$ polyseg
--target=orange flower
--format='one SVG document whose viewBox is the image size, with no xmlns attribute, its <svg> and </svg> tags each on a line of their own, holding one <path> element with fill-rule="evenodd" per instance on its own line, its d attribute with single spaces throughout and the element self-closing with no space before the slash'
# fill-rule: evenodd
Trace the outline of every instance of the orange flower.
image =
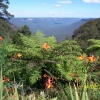
<svg viewBox="0 0 100 100">
<path fill-rule="evenodd" d="M 2 41 L 3 40 L 1 36 L 0 37 L 0 41 Z"/>
<path fill-rule="evenodd" d="M 52 84 L 47 84 L 47 88 L 50 89 L 48 88 L 52 88 Z"/>
<path fill-rule="evenodd" d="M 49 77 L 46 83 L 46 86 L 48 89 L 53 87 L 51 81 L 51 79 Z"/>
<path fill-rule="evenodd" d="M 2 82 L 9 82 L 11 80 L 5 76 L 4 75 Z"/>
<path fill-rule="evenodd" d="M 71 78 L 75 76 L 75 74 L 71 74 L 70 76 Z"/>
<path fill-rule="evenodd" d="M 47 74 L 43 74 L 43 77 L 46 78 L 47 76 Z"/>
<path fill-rule="evenodd" d="M 46 43 L 44 43 L 42 47 L 43 47 L 43 49 L 47 50 L 51 47 Z"/>
<path fill-rule="evenodd" d="M 95 59 L 94 55 L 90 56 L 92 57 L 87 57 L 87 59 L 91 62 L 92 62 L 96 61 L 96 57 Z"/>
<path fill-rule="evenodd" d="M 2 44 L 2 40 L 3 40 L 1 36 L 0 37 L 0 47 Z"/>
<path fill-rule="evenodd" d="M 22 54 L 18 53 L 17 56 L 17 58 L 21 58 Z"/>
<path fill-rule="evenodd" d="M 82 56 L 81 54 L 78 58 L 81 60 L 85 59 L 84 58 L 83 54 Z"/>
</svg>

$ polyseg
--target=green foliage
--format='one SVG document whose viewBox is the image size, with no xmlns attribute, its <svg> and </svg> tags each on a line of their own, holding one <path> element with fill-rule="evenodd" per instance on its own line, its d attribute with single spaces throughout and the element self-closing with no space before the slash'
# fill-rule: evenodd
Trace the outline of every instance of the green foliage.
<svg viewBox="0 0 100 100">
<path fill-rule="evenodd" d="M 12 68 L 11 66 L 7 73 L 13 73 L 11 72 L 18 73 L 20 77 L 25 76 L 28 81 L 32 84 L 36 83 L 39 80 L 37 79 L 41 79 L 42 71 L 42 69 L 49 71 L 46 73 L 50 74 L 50 72 L 53 76 L 58 77 L 58 76 L 65 79 L 66 80 L 72 80 L 72 78 L 70 78 L 70 76 L 72 73 L 76 73 L 75 69 L 80 70 L 81 65 L 80 65 L 78 57 L 81 53 L 82 51 L 80 47 L 81 46 L 78 46 L 76 41 L 71 40 L 67 40 L 57 44 L 56 41 L 55 37 L 53 36 L 45 38 L 43 33 L 42 32 L 38 30 L 36 33 L 36 34 L 37 35 L 28 37 L 26 36 L 21 34 L 18 36 L 18 33 L 17 35 L 20 39 L 21 42 L 20 43 L 16 42 L 18 43 L 11 44 L 7 46 L 7 51 L 9 52 L 8 57 L 12 57 L 10 56 L 15 55 L 18 53 L 20 53 L 22 54 L 22 58 L 16 62 L 16 59 L 14 63 L 16 64 L 12 64 Z M 46 51 L 47 50 L 44 50 L 42 46 L 45 41 L 50 47 L 50 49 Z M 24 73 L 24 70 L 26 69 L 28 73 Z M 23 66 L 22 62 L 23 64 L 24 62 L 24 67 L 21 67 L 21 65 Z M 76 57 L 77 55 L 77 59 Z M 68 60 L 69 59 L 71 60 Z"/>
<path fill-rule="evenodd" d="M 13 74 L 17 82 L 16 83 L 24 82 L 24 87 L 22 88 L 26 89 L 27 86 L 38 89 L 45 89 L 46 93 L 45 91 L 47 97 L 45 98 L 50 100 L 52 98 L 57 97 L 58 100 L 65 99 L 69 99 L 69 100 L 74 98 L 78 100 L 82 97 L 83 99 L 84 100 L 89 98 L 86 98 L 87 94 L 88 94 L 87 91 L 88 90 L 83 87 L 81 88 L 80 86 L 88 84 L 92 81 L 96 82 L 98 85 L 99 81 L 100 80 L 97 81 L 99 73 L 97 70 L 93 70 L 91 73 L 91 71 L 94 67 L 98 67 L 100 61 L 92 62 L 87 61 L 87 59 L 86 54 L 83 54 L 84 58 L 84 60 L 80 60 L 79 57 L 82 53 L 81 47 L 79 46 L 75 40 L 68 40 L 58 43 L 57 44 L 56 40 L 54 36 L 49 37 L 45 37 L 43 33 L 42 32 L 38 30 L 34 36 L 32 35 L 28 36 L 21 34 L 17 34 L 17 38 L 14 37 L 12 40 L 13 40 L 13 42 L 4 46 L 3 45 L 7 42 L 4 42 L 0 49 L 2 64 L 3 66 L 3 60 L 8 64 L 6 65 L 3 71 L 4 72 L 3 75 L 5 75 L 9 76 L 10 80 L 13 81 Z M 53 82 L 52 81 L 53 88 L 48 89 L 46 86 L 47 81 L 49 76 L 51 78 Z M 46 50 L 43 47 L 44 43 L 47 43 L 47 46 L 51 47 Z M 99 45 L 99 39 L 98 41 L 92 40 L 89 41 L 95 41 L 93 42 Z M 19 59 L 17 56 L 19 52 L 22 55 Z M 47 74 L 48 77 L 44 78 L 43 75 L 46 74 Z M 71 83 L 69 88 L 68 86 L 68 84 L 69 82 Z M 75 76 L 70 76 L 73 74 Z M 82 93 L 78 93 L 81 91 L 82 91 Z M 19 37 L 19 40 L 16 39 Z M 98 94 L 97 96 L 94 98 L 97 98 Z M 19 83 L 18 86 L 20 86 Z M 69 92 L 70 90 L 71 94 Z M 20 40 L 21 42 L 18 41 Z M 73 85 L 74 82 L 74 87 Z M 95 95 L 95 90 L 94 93 Z M 74 96 L 73 94 L 74 92 Z"/>
<path fill-rule="evenodd" d="M 21 39 L 20 36 L 21 38 L 20 33 L 16 33 L 18 34 L 14 34 L 12 38 L 12 39 L 13 44 L 17 44 L 16 45 L 18 44 L 19 45 L 23 44 L 22 43 Z"/>
<path fill-rule="evenodd" d="M 0 36 L 1 36 L 6 39 L 11 39 L 12 37 L 15 33 L 15 32 L 11 27 L 5 20 L 1 19 L 0 20 Z"/>
<path fill-rule="evenodd" d="M 97 62 L 93 68 L 93 72 L 91 76 L 91 77 L 94 81 L 98 83 L 100 80 L 98 80 L 99 74 L 100 58 L 99 60 L 100 56 L 99 57 L 100 53 L 100 40 L 95 39 L 91 39 L 87 41 L 91 43 L 92 41 L 92 45 L 91 45 L 86 49 L 86 53 L 89 54 L 94 54 L 96 58 L 97 56 L 97 59 L 98 57 Z"/>
<path fill-rule="evenodd" d="M 100 39 L 100 18 L 97 19 L 88 21 L 88 22 L 84 24 L 76 30 L 74 32 L 73 36 L 74 38 L 82 48 L 83 50 L 87 50 L 86 49 L 90 44 L 89 45 L 87 40 L 92 39 Z"/>
<path fill-rule="evenodd" d="M 21 27 L 21 29 L 19 29 L 18 28 L 17 33 L 22 33 L 23 35 L 30 36 L 32 34 L 28 26 L 27 25 L 23 25 L 25 26 Z"/>
<path fill-rule="evenodd" d="M 4 67 L 6 63 L 7 57 L 7 52 L 6 47 L 8 43 L 6 42 L 8 41 L 2 41 L 0 48 L 0 67 Z M 1 42 L 1 41 L 0 40 L 0 42 Z"/>
<path fill-rule="evenodd" d="M 37 67 L 39 68 L 33 68 L 33 70 L 27 72 L 30 72 L 30 76 L 29 79 L 31 84 L 33 84 L 37 82 L 39 78 L 40 80 L 41 76 L 41 73 L 42 75 L 41 70 L 43 69 L 39 69 L 42 67 Z"/>
<path fill-rule="evenodd" d="M 2 100 L 3 89 L 2 76 L 2 68 L 0 68 L 0 100 Z"/>
<path fill-rule="evenodd" d="M 59 76 L 65 79 L 66 80 L 71 80 L 73 79 L 69 76 L 73 73 L 76 73 L 76 69 L 78 72 L 78 69 L 79 71 L 82 63 L 82 62 L 79 61 L 78 57 L 81 53 L 81 49 L 80 46 L 78 46 L 76 41 L 71 40 L 67 40 L 58 44 L 57 45 L 54 49 L 55 53 L 54 53 L 53 57 L 54 56 L 53 60 L 58 62 L 56 64 L 56 70 L 58 74 L 59 72 Z M 55 52 L 57 52 L 58 50 L 58 53 Z"/>
<path fill-rule="evenodd" d="M 87 52 L 95 52 L 95 53 L 99 51 L 100 51 L 100 40 L 94 39 L 89 39 L 88 42 L 90 42 L 94 43 L 87 48 Z"/>
<path fill-rule="evenodd" d="M 7 57 L 7 52 L 6 47 L 8 43 L 6 42 L 8 41 L 3 41 L 5 40 L 1 41 L 0 42 L 1 42 L 0 45 L 1 43 L 0 48 L 0 100 L 2 100 L 3 89 L 3 85 L 2 81 L 3 77 L 2 79 L 4 73 L 2 72 L 4 71 L 6 67 Z"/>
<path fill-rule="evenodd" d="M 7 72 L 8 74 L 13 73 L 18 73 L 19 76 L 24 78 L 25 76 L 27 81 L 28 79 L 31 84 L 32 84 L 38 81 L 38 79 L 40 79 L 41 78 L 42 70 L 41 68 L 43 67 L 43 63 L 40 63 L 44 60 L 43 53 L 44 51 L 42 47 L 43 43 L 46 42 L 53 48 L 56 41 L 54 37 L 53 36 L 51 37 L 45 38 L 42 32 L 41 31 L 37 31 L 36 35 L 34 36 L 30 35 L 32 36 L 28 37 L 24 35 L 20 34 L 20 37 L 19 35 L 21 42 L 20 44 L 20 42 L 18 43 L 19 42 L 12 44 L 8 45 L 6 48 L 9 53 L 8 52 L 8 57 L 12 57 L 10 56 L 15 55 L 18 53 L 21 53 L 22 55 L 21 61 L 20 59 L 15 59 L 15 61 L 10 65 L 12 66 L 8 68 L 10 69 L 7 69 Z M 26 71 L 28 73 L 25 73 L 25 69 Z M 15 42 L 14 40 L 13 38 L 13 42 Z M 18 37 L 18 34 L 17 35 Z"/>
</svg>

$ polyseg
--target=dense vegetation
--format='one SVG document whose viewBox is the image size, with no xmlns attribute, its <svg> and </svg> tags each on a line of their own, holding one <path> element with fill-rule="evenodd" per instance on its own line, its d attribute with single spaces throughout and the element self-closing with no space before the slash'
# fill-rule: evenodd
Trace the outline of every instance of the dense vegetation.
<svg viewBox="0 0 100 100">
<path fill-rule="evenodd" d="M 90 45 L 88 41 L 88 39 L 100 39 L 100 18 L 97 19 L 88 21 L 88 22 L 84 24 L 76 30 L 74 32 L 73 36 L 72 36 L 78 43 L 82 48 L 84 50 Z"/>
<path fill-rule="evenodd" d="M 100 86 L 100 55 L 99 57 L 100 51 L 100 40 L 98 40 L 92 39 L 88 41 L 91 45 L 86 48 L 85 47 L 86 52 L 83 52 L 81 48 L 78 44 L 77 41 L 70 39 L 57 43 L 57 42 L 54 36 L 46 37 L 44 35 L 41 31 L 38 30 L 35 35 L 32 35 L 28 27 L 25 25 L 14 34 L 11 38 L 11 42 L 7 42 L 9 41 L 5 38 L 2 37 L 5 37 L 4 33 L 1 34 L 0 39 L 0 81 L 1 79 L 0 88 L 0 100 L 99 100 L 100 90 L 99 92 Z M 4 27 L 3 26 L 1 27 L 5 29 L 6 23 L 5 25 L 5 21 L 3 21 Z M 10 32 L 11 31 L 13 29 L 9 29 Z M 90 54 L 91 52 L 91 55 L 87 55 Z"/>
<path fill-rule="evenodd" d="M 58 43 L 57 42 L 54 36 L 46 37 L 44 35 L 41 31 L 38 30 L 35 35 L 32 35 L 30 30 L 29 29 L 26 25 L 22 27 L 22 28 L 15 32 L 7 22 L 2 18 L 1 20 L 0 18 L 0 100 L 100 100 L 100 54 L 100 40 L 96 40 L 100 38 L 100 19 L 92 20 L 82 26 L 77 30 L 75 32 L 73 36 L 74 40 L 73 39 L 69 39 Z M 7 12 L 8 5 L 7 7 L 8 2 L 9 4 L 8 0 L 0 0 L 0 17 L 8 17 L 8 19 L 11 15 Z M 84 50 L 85 48 L 86 52 L 82 51 L 82 49 Z M 86 40 L 86 45 L 85 43 Z"/>
<path fill-rule="evenodd" d="M 0 21 L 0 36 L 2 36 L 2 37 L 7 39 L 11 39 L 14 34 L 16 33 L 12 28 L 9 23 L 8 24 L 6 20 L 1 18 Z"/>
</svg>

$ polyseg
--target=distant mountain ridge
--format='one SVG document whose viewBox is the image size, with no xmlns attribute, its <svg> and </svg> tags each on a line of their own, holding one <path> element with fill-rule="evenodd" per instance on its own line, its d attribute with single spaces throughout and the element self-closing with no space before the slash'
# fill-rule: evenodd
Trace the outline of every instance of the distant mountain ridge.
<svg viewBox="0 0 100 100">
<path fill-rule="evenodd" d="M 12 18 L 9 22 L 13 24 L 13 26 L 16 25 L 14 26 L 22 27 L 23 25 L 27 25 L 33 33 L 33 34 L 36 33 L 37 29 L 38 30 L 42 31 L 45 35 L 45 36 L 49 36 L 54 35 L 56 37 L 57 41 L 61 41 L 66 39 L 67 36 L 72 36 L 72 35 L 74 31 L 75 30 L 81 26 L 81 25 L 85 23 L 89 20 L 91 19 L 72 18 Z"/>
</svg>

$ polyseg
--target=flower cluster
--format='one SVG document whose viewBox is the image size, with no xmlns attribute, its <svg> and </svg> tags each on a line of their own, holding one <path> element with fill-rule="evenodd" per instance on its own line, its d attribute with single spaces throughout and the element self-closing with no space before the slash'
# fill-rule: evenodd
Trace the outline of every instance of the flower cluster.
<svg viewBox="0 0 100 100">
<path fill-rule="evenodd" d="M 18 54 L 14 56 L 14 55 L 11 56 L 12 60 L 14 58 L 21 58 L 22 54 L 20 53 L 19 53 Z"/>
<path fill-rule="evenodd" d="M 9 82 L 10 80 L 8 77 L 4 76 L 2 82 Z"/>
<path fill-rule="evenodd" d="M 49 76 L 46 83 L 46 86 L 48 89 L 53 87 L 51 78 Z"/>
<path fill-rule="evenodd" d="M 98 58 L 94 57 L 94 55 L 89 56 L 91 57 L 86 57 L 87 60 L 91 62 L 95 62 L 97 59 Z M 81 54 L 78 58 L 81 60 L 84 60 L 85 57 L 82 55 Z"/>
<path fill-rule="evenodd" d="M 47 88 L 49 89 L 53 87 L 52 81 L 53 82 L 52 78 L 46 74 L 43 74 L 43 77 L 46 78 L 47 78 L 46 85 Z"/>
<path fill-rule="evenodd" d="M 89 57 L 86 58 L 91 62 L 93 62 L 97 60 L 98 59 L 93 56 L 95 55 L 92 55 Z"/>
</svg>

